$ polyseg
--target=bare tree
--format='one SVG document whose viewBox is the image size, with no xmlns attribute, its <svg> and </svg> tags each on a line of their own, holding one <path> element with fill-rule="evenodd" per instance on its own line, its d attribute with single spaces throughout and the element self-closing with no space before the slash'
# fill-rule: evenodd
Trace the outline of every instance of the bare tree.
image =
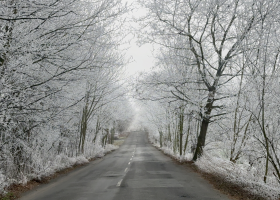
<svg viewBox="0 0 280 200">
<path fill-rule="evenodd" d="M 111 102 L 108 94 L 116 89 L 121 87 L 116 79 L 112 78 L 112 73 L 118 74 L 124 64 L 122 53 L 118 52 L 118 47 L 122 41 L 120 28 L 123 22 L 122 14 L 127 11 L 120 0 L 113 0 L 84 1 L 80 0 L 48 0 L 39 2 L 27 0 L 18 1 L 12 0 L 1 1 L 0 16 L 0 99 L 1 103 L 0 110 L 0 140 L 1 146 L 0 151 L 3 158 L 0 162 L 0 167 L 7 178 L 19 180 L 22 173 L 24 177 L 31 173 L 40 177 L 48 163 L 52 163 L 58 154 L 69 156 L 75 156 L 79 145 L 79 127 L 82 108 L 86 99 L 88 103 L 87 116 L 106 103 Z M 102 71 L 104 76 L 108 75 L 113 81 L 98 83 L 91 81 L 91 88 L 99 88 L 91 93 L 86 86 L 87 81 L 94 78 L 98 71 Z M 91 99 L 95 94 L 98 104 L 91 107 Z M 100 124 L 94 117 L 90 126 Z M 98 99 L 102 96 L 107 95 L 108 99 Z M 113 95 L 111 100 L 118 97 Z"/>
<path fill-rule="evenodd" d="M 146 19 L 153 29 L 149 32 L 151 40 L 161 43 L 162 39 L 166 39 L 178 35 L 186 38 L 185 46 L 193 55 L 189 57 L 196 66 L 201 80 L 203 81 L 204 87 L 208 92 L 208 94 L 201 113 L 202 121 L 196 149 L 193 160 L 195 160 L 202 155 L 202 149 L 205 144 L 206 136 L 209 124 L 213 118 L 220 116 L 225 113 L 212 113 L 213 109 L 220 106 L 214 106 L 214 103 L 224 96 L 217 95 L 217 91 L 221 90 L 222 86 L 228 83 L 235 77 L 239 75 L 241 70 L 234 66 L 234 59 L 247 49 L 242 47 L 244 39 L 251 35 L 252 29 L 260 23 L 261 17 L 257 11 L 262 1 L 219 1 L 212 2 L 206 1 L 177 1 L 173 2 L 167 1 L 155 1 L 142 2 L 143 5 L 149 9 L 149 17 Z M 268 16 L 276 8 L 271 2 L 265 11 Z"/>
</svg>

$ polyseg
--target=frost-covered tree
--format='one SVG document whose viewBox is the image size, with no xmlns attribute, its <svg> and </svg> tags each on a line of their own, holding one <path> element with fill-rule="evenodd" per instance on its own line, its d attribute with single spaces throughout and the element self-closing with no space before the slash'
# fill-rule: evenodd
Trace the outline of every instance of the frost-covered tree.
<svg viewBox="0 0 280 200">
<path fill-rule="evenodd" d="M 0 172 L 4 174 L 7 182 L 11 180 L 23 180 L 23 177 L 31 178 L 50 173 L 55 162 L 59 162 L 60 156 L 76 156 L 79 152 L 80 127 L 83 116 L 82 110 L 89 102 L 93 102 L 95 107 L 90 110 L 91 114 L 88 119 L 90 123 L 88 131 L 99 130 L 100 120 L 110 107 L 104 108 L 109 104 L 115 102 L 123 93 L 118 75 L 124 63 L 122 53 L 118 50 L 122 40 L 121 28 L 124 20 L 122 16 L 127 10 L 120 0 L 102 0 L 94 1 L 72 0 L 47 0 L 41 1 L 19 0 L 6 0 L 1 2 L 0 13 L 0 102 L 0 135 L 1 151 Z M 87 151 L 84 156 L 94 156 L 94 146 L 100 145 L 100 140 L 95 140 L 98 142 L 87 143 Z M 109 120 L 117 120 L 115 117 Z M 89 134 L 90 138 L 95 134 Z M 105 123 L 103 129 L 107 128 Z"/>
<path fill-rule="evenodd" d="M 252 1 L 244 0 L 233 1 L 229 0 L 213 1 L 156 1 L 141 1 L 142 5 L 148 9 L 148 14 L 144 22 L 148 24 L 151 29 L 146 29 L 147 39 L 162 44 L 164 40 L 169 40 L 175 37 L 181 36 L 186 38 L 183 46 L 191 52 L 191 56 L 189 58 L 196 67 L 204 88 L 208 93 L 203 104 L 202 114 L 202 121 L 196 151 L 193 159 L 196 160 L 202 153 L 202 149 L 205 145 L 206 136 L 209 124 L 213 120 L 222 114 L 215 111 L 216 104 L 218 104 L 218 100 L 227 96 L 220 93 L 224 85 L 228 83 L 235 77 L 239 75 L 241 70 L 235 63 L 237 56 L 247 51 L 243 46 L 244 40 L 250 36 L 254 28 L 260 24 L 261 20 L 261 14 L 256 11 L 260 9 L 264 1 Z M 278 7 L 278 2 L 272 1 L 267 1 L 267 5 L 263 14 L 270 15 L 274 13 Z"/>
<path fill-rule="evenodd" d="M 254 175 L 253 181 L 264 182 L 269 185 L 278 186 L 279 180 L 279 122 L 278 117 L 279 87 L 279 18 L 278 14 L 280 6 L 279 2 L 267 0 L 261 1 L 240 0 L 236 1 L 221 0 L 215 1 L 161 1 L 153 0 L 140 2 L 147 10 L 147 15 L 142 19 L 142 23 L 148 27 L 141 30 L 141 40 L 148 41 L 160 46 L 160 50 L 156 51 L 158 63 L 153 74 L 140 79 L 137 91 L 142 100 L 158 101 L 161 108 L 166 110 L 171 103 L 171 112 L 161 111 L 158 117 L 152 119 L 164 119 L 164 114 L 175 124 L 179 124 L 180 118 L 173 118 L 168 114 L 172 113 L 176 116 L 180 104 L 184 106 L 184 122 L 183 133 L 197 140 L 196 149 L 192 160 L 197 160 L 202 154 L 202 147 L 208 152 L 202 159 L 206 159 L 210 155 L 222 158 L 237 168 L 239 164 L 247 166 L 247 170 Z M 154 134 L 155 140 L 159 141 L 161 147 L 165 148 L 164 130 L 161 134 Z M 178 137 L 172 137 L 170 141 L 174 143 L 179 142 Z M 180 127 L 175 125 L 172 131 L 179 132 Z M 186 153 L 191 152 L 192 148 L 188 148 Z M 158 112 L 152 111 L 154 116 Z M 190 141 L 184 135 L 186 141 Z M 191 130 L 189 135 L 189 126 Z"/>
</svg>

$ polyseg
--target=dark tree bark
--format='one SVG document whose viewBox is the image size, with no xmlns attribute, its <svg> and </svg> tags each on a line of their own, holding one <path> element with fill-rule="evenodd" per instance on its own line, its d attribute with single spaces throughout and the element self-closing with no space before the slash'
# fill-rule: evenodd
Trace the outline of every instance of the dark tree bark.
<svg viewBox="0 0 280 200">
<path fill-rule="evenodd" d="M 205 114 L 204 112 L 201 126 L 200 133 L 198 137 L 197 145 L 193 159 L 195 161 L 201 156 L 203 152 L 203 148 L 205 145 L 206 136 L 208 128 L 210 121 L 210 115 L 213 109 L 214 97 L 216 91 L 214 87 L 212 91 L 210 89 L 209 93 L 207 103 L 204 109 L 205 109 Z"/>
</svg>

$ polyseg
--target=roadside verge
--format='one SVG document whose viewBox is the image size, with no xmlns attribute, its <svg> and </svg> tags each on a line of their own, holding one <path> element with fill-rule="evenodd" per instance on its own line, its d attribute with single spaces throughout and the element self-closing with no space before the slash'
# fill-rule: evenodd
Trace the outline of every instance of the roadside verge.
<svg viewBox="0 0 280 200">
<path fill-rule="evenodd" d="M 43 184 L 47 184 L 56 179 L 64 176 L 82 167 L 86 166 L 92 162 L 102 158 L 107 155 L 116 150 L 121 146 L 127 137 L 128 135 L 126 134 L 115 140 L 113 145 L 107 145 L 102 153 L 103 154 L 98 154 L 94 157 L 90 158 L 77 159 L 71 166 L 55 171 L 55 172 L 48 176 L 41 177 L 40 179 L 38 178 L 28 181 L 24 184 L 13 184 L 6 188 L 6 193 L 2 195 L 0 195 L 0 200 L 11 200 L 18 199 L 22 194 L 39 186 Z"/>
<path fill-rule="evenodd" d="M 205 160 L 195 162 L 191 161 L 192 155 L 188 155 L 188 156 L 184 158 L 179 156 L 175 156 L 171 150 L 167 149 L 161 148 L 157 145 L 153 143 L 149 140 L 152 145 L 157 149 L 174 160 L 178 164 L 182 165 L 188 168 L 192 169 L 192 171 L 199 174 L 218 190 L 228 196 L 232 199 L 237 200 L 280 200 L 279 196 L 277 191 L 271 190 L 268 188 L 262 188 L 262 185 L 259 183 L 250 183 L 245 181 L 243 182 L 241 181 L 237 182 L 231 181 L 233 180 L 228 177 L 232 174 L 224 175 L 227 173 L 221 173 L 214 171 L 216 170 L 215 165 L 211 166 L 211 159 L 203 159 Z M 203 167 L 204 163 L 200 163 L 206 160 L 208 167 Z M 208 169 L 212 167 L 212 171 Z M 230 169 L 228 169 L 228 173 L 230 173 Z M 229 166 L 224 166 L 225 169 Z M 253 188 L 253 191 L 248 189 Z"/>
</svg>

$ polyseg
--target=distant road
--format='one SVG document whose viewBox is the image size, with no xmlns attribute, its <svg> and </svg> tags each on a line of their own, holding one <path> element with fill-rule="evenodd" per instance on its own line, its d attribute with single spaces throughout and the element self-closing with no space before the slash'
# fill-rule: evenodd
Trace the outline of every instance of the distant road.
<svg viewBox="0 0 280 200">
<path fill-rule="evenodd" d="M 143 132 L 132 132 L 121 147 L 121 148 L 99 160 L 93 162 L 88 165 L 73 172 L 46 185 L 42 185 L 35 190 L 28 192 L 20 200 L 150 200 L 180 200 L 184 199 L 193 200 L 225 200 L 230 199 L 216 190 L 208 183 L 197 174 L 183 166 L 177 164 L 171 159 L 160 152 L 156 149 L 148 142 L 147 137 Z"/>
</svg>

